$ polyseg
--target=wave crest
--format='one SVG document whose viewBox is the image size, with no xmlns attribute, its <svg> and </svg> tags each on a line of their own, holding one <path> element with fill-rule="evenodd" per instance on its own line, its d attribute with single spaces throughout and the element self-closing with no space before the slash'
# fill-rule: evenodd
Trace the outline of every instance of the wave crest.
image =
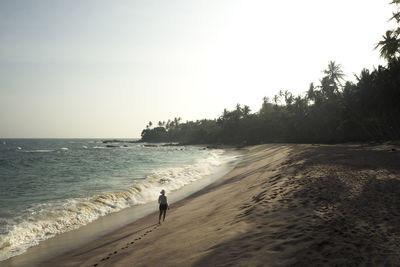
<svg viewBox="0 0 400 267">
<path fill-rule="evenodd" d="M 200 159 L 192 164 L 180 167 L 160 169 L 155 171 L 148 175 L 145 179 L 135 180 L 127 190 L 111 193 L 101 194 L 86 198 L 77 198 L 65 200 L 58 202 L 42 204 L 27 210 L 25 214 L 31 214 L 24 218 L 20 218 L 18 222 L 7 222 L 9 228 L 5 234 L 1 233 L 0 238 L 0 261 L 4 260 L 22 253 L 28 248 L 38 244 L 39 242 L 52 237 L 58 234 L 76 229 L 93 221 L 100 217 L 120 210 L 129 207 L 146 203 L 157 199 L 159 192 L 163 189 L 169 192 L 177 190 L 184 186 L 213 173 L 217 167 L 226 162 L 234 160 L 234 158 L 223 157 L 223 150 L 210 151 L 207 158 Z"/>
</svg>

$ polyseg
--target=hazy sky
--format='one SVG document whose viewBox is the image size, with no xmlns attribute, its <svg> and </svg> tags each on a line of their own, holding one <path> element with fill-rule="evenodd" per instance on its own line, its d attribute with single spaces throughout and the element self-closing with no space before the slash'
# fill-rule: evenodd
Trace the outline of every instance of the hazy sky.
<svg viewBox="0 0 400 267">
<path fill-rule="evenodd" d="M 43 1 L 1 0 L 0 5 L 0 137 L 138 137 L 148 121 L 168 120 L 179 116 L 186 120 L 219 117 L 224 108 L 233 109 L 236 103 L 247 104 L 254 111 L 259 110 L 264 96 L 271 97 L 280 90 L 289 90 L 296 94 L 304 93 L 311 82 L 318 82 L 330 59 L 342 65 L 348 79 L 353 80 L 353 73 L 359 73 L 362 69 L 384 64 L 374 46 L 390 26 L 388 22 L 393 8 L 388 1 L 376 0 L 297 0 L 275 1 L 230 0 L 188 1 L 161 0 L 125 1 L 115 0 Z"/>
</svg>

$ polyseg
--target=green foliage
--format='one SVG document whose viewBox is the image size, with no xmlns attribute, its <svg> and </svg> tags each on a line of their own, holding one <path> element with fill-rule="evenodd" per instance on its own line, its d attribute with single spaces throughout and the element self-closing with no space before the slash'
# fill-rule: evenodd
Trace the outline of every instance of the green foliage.
<svg viewBox="0 0 400 267">
<path fill-rule="evenodd" d="M 163 127 L 157 127 L 153 129 L 148 128 L 143 130 L 141 134 L 142 138 L 142 141 L 147 142 L 161 142 L 165 140 L 166 140 L 166 136 L 167 132 L 165 128 Z"/>
<path fill-rule="evenodd" d="M 385 35 L 382 36 L 382 40 L 376 45 L 375 49 L 380 48 L 380 53 L 381 57 L 388 61 L 390 64 L 393 60 L 394 61 L 399 59 L 400 51 L 400 27 L 398 26 L 397 28 L 392 30 L 387 30 L 385 34 Z M 395 20 L 397 23 L 399 25 L 400 21 L 400 1 L 396 0 L 392 0 L 391 4 L 395 5 L 396 10 L 397 11 L 393 12 L 393 15 L 390 20 Z"/>
<path fill-rule="evenodd" d="M 357 84 L 347 82 L 342 87 L 338 81 L 343 73 L 340 66 L 333 61 L 329 62 L 328 69 L 322 72 L 326 74 L 320 81 L 320 85 L 315 86 L 312 82 L 305 96 L 294 96 L 288 91 L 281 91 L 273 99 L 273 104 L 268 98 L 264 98 L 260 110 L 252 114 L 249 107 L 238 104 L 233 110 L 225 109 L 219 118 L 211 120 L 207 119 L 180 123 L 181 118 L 174 118 L 166 123 L 158 122 L 159 127 L 151 128 L 151 122 L 142 133 L 142 141 L 151 142 L 177 142 L 188 144 L 218 143 L 223 144 L 254 144 L 270 142 L 325 143 L 352 141 L 365 141 L 372 140 L 379 141 L 400 139 L 400 60 L 394 60 L 386 67 L 380 66 L 371 72 L 364 68 L 357 77 Z"/>
<path fill-rule="evenodd" d="M 334 61 L 329 61 L 327 69 L 322 71 L 324 75 L 317 86 L 312 83 L 304 96 L 295 96 L 288 91 L 281 91 L 273 97 L 272 102 L 265 96 L 259 111 L 252 113 L 249 107 L 238 104 L 232 111 L 225 109 L 219 118 L 211 120 L 204 120 L 181 122 L 181 118 L 174 118 L 166 123 L 160 121 L 157 127 L 152 129 L 151 121 L 142 132 L 142 141 L 153 142 L 177 142 L 189 144 L 213 143 L 234 144 L 254 144 L 272 142 L 321 143 L 356 141 L 371 141 L 400 140 L 400 27 L 393 30 L 387 31 L 375 48 L 380 48 L 381 56 L 388 60 L 387 66 L 380 66 L 372 71 L 364 68 L 356 79 L 357 83 L 346 82 L 343 86 L 344 76 L 341 66 Z M 400 24 L 399 0 L 393 0 L 392 4 L 396 5 L 397 9 L 392 18 Z"/>
</svg>

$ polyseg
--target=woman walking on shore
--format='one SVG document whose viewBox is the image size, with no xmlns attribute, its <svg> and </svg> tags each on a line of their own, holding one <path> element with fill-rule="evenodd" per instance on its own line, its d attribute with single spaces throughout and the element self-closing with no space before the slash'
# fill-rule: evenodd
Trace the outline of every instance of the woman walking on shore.
<svg viewBox="0 0 400 267">
<path fill-rule="evenodd" d="M 169 206 L 167 201 L 167 197 L 165 195 L 165 190 L 162 190 L 158 200 L 159 206 L 159 212 L 160 210 L 159 217 L 159 224 L 161 224 L 161 218 L 163 214 L 163 221 L 165 220 L 166 212 L 167 209 L 169 209 Z"/>
</svg>

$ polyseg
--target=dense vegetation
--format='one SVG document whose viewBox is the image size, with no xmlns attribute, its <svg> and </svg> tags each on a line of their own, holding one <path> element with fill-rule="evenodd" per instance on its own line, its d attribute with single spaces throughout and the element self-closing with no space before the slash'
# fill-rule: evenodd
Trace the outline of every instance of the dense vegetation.
<svg viewBox="0 0 400 267">
<path fill-rule="evenodd" d="M 329 62 L 327 69 L 323 71 L 324 75 L 316 86 L 312 83 L 304 96 L 295 96 L 288 91 L 281 91 L 271 100 L 265 97 L 260 110 L 252 113 L 249 107 L 238 104 L 234 110 L 225 109 L 220 117 L 216 119 L 206 119 L 181 123 L 180 117 L 168 122 L 160 122 L 154 128 L 151 122 L 142 132 L 142 141 L 149 142 L 175 142 L 197 144 L 202 143 L 241 144 L 254 144 L 270 142 L 330 143 L 335 142 L 400 140 L 400 26 L 395 29 L 388 30 L 376 47 L 380 49 L 381 56 L 387 60 L 387 66 L 379 66 L 373 70 L 363 69 L 360 74 L 356 76 L 356 82 L 346 82 L 340 65 L 333 61 Z M 397 9 L 392 18 L 400 25 L 400 0 L 392 1 Z"/>
</svg>

